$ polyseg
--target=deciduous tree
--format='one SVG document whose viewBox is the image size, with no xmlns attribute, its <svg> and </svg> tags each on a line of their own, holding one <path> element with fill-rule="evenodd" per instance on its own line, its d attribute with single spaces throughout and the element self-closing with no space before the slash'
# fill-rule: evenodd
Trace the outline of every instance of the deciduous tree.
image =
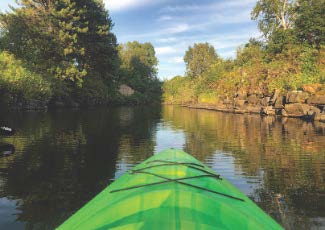
<svg viewBox="0 0 325 230">
<path fill-rule="evenodd" d="M 279 29 L 286 30 L 292 27 L 294 14 L 294 10 L 295 0 L 258 0 L 257 3 L 251 13 L 252 19 L 257 20 L 258 22 L 258 26 L 262 33 L 267 37 L 275 31 Z"/>
<path fill-rule="evenodd" d="M 218 57 L 215 50 L 213 46 L 208 43 L 198 43 L 193 46 L 194 47 L 189 47 L 185 54 L 184 59 L 186 66 L 187 74 L 192 77 L 195 77 L 200 75 L 206 71 L 218 58 Z"/>
<path fill-rule="evenodd" d="M 314 45 L 319 49 L 321 45 L 325 45 L 325 0 L 299 0 L 296 8 L 297 16 L 295 23 L 295 31 L 300 41 L 307 42 L 312 45 Z"/>
</svg>

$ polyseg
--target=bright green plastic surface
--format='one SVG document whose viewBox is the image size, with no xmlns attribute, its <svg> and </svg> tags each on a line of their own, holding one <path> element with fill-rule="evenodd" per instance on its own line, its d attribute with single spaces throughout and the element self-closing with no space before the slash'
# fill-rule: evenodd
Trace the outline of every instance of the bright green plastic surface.
<svg viewBox="0 0 325 230">
<path fill-rule="evenodd" d="M 131 229 L 166 229 L 170 230 L 177 229 L 189 230 L 194 229 L 206 230 L 211 229 L 283 229 L 274 220 L 265 213 L 246 196 L 227 181 L 213 176 L 215 172 L 185 152 L 173 149 L 169 149 L 151 157 L 122 176 L 108 187 L 61 225 L 57 228 L 61 230 L 86 229 L 114 229 L 118 230 Z M 165 182 L 165 178 L 176 179 L 190 177 L 192 178 Z"/>
</svg>

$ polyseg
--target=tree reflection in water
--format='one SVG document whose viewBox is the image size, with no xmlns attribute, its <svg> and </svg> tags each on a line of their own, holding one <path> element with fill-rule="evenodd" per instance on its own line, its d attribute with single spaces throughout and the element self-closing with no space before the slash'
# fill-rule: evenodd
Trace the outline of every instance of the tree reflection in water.
<svg viewBox="0 0 325 230">
<path fill-rule="evenodd" d="M 262 117 L 254 115 L 248 115 L 230 114 L 212 111 L 198 110 L 172 106 L 165 106 L 163 112 L 164 121 L 169 121 L 175 129 L 184 130 L 186 137 L 186 151 L 191 153 L 201 160 L 205 161 L 222 175 L 229 176 L 230 180 L 236 173 L 243 180 L 252 181 L 258 185 L 251 191 L 244 191 L 266 211 L 288 229 L 307 229 L 320 225 L 325 226 L 325 205 L 324 201 L 325 185 L 325 123 L 313 122 L 307 122 L 297 119 L 288 119 L 272 117 Z M 218 170 L 219 162 L 210 160 L 217 151 L 227 153 L 234 161 L 235 170 L 231 175 Z M 236 185 L 241 190 L 242 181 Z"/>
<path fill-rule="evenodd" d="M 15 137 L 3 138 L 4 142 L 14 144 L 16 153 L 0 159 L 0 198 L 16 202 L 16 213 L 9 224 L 0 216 L 0 228 L 16 226 L 14 221 L 22 223 L 26 229 L 52 229 L 81 207 L 111 182 L 127 170 L 156 152 L 168 147 L 179 146 L 213 168 L 253 199 L 267 212 L 289 229 L 306 229 L 320 225 L 325 226 L 324 220 L 325 128 L 325 123 L 310 123 L 295 119 L 285 119 L 247 115 L 239 115 L 169 106 L 157 107 L 132 107 L 112 108 L 81 111 L 66 110 L 43 113 L 30 112 L 24 113 L 0 114 L 1 118 L 17 129 Z M 12 209 L 1 207 L 9 213 Z"/>
</svg>

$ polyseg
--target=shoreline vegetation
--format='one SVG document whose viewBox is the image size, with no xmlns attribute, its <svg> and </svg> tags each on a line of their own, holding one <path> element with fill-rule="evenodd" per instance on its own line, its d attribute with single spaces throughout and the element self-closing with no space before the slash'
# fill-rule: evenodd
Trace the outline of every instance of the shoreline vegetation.
<svg viewBox="0 0 325 230">
<path fill-rule="evenodd" d="M 124 44 L 118 44 L 116 36 L 112 33 L 113 23 L 108 12 L 105 8 L 103 0 L 61 0 L 57 1 L 23 0 L 17 2 L 18 7 L 10 7 L 9 11 L 0 14 L 0 103 L 1 107 L 31 110 L 43 110 L 49 107 L 89 107 L 101 105 L 130 104 L 138 104 L 160 102 L 161 94 L 161 82 L 157 77 L 157 67 L 158 63 L 153 45 L 149 43 L 142 43 L 135 41 Z"/>
<path fill-rule="evenodd" d="M 223 59 L 216 52 L 213 46 L 207 43 L 196 43 L 186 51 L 184 58 L 186 65 L 186 76 L 177 76 L 164 82 L 163 89 L 163 100 L 165 104 L 175 104 L 195 108 L 199 108 L 238 113 L 254 113 L 268 115 L 280 115 L 288 117 L 298 117 L 313 120 L 325 121 L 325 24 L 324 17 L 325 5 L 323 0 L 300 0 L 294 1 L 278 0 L 274 1 L 264 0 L 259 0 L 251 13 L 252 19 L 256 20 L 263 37 L 259 40 L 253 38 L 246 44 L 238 48 L 235 59 Z"/>
<path fill-rule="evenodd" d="M 161 103 L 239 113 L 258 113 L 268 115 L 279 115 L 325 121 L 325 23 L 323 16 L 325 9 L 324 0 L 275 0 L 258 0 L 251 13 L 252 19 L 257 21 L 258 28 L 263 36 L 258 39 L 252 37 L 247 44 L 238 47 L 235 58 L 229 59 L 221 58 L 210 43 L 196 43 L 189 47 L 184 56 L 186 67 L 186 74 L 162 82 L 157 78 L 158 62 L 153 45 L 149 43 L 141 43 L 136 41 L 118 44 L 116 36 L 112 33 L 113 23 L 101 0 L 64 0 L 56 1 L 22 0 L 16 8 L 12 7 L 10 11 L 0 14 L 0 107 L 30 110 L 43 110 L 49 107 L 66 107 L 73 108 L 112 105 Z"/>
</svg>

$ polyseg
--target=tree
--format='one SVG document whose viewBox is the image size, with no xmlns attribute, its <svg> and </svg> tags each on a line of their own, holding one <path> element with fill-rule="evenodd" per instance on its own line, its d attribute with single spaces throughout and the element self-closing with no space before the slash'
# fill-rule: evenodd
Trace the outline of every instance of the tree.
<svg viewBox="0 0 325 230">
<path fill-rule="evenodd" d="M 111 33 L 113 24 L 106 10 L 102 0 L 79 1 L 75 0 L 62 0 L 58 1 L 50 0 L 22 0 L 18 2 L 20 6 L 19 8 L 12 8 L 12 13 L 1 14 L 0 19 L 1 27 L 4 32 L 2 40 L 8 43 L 4 45 L 6 49 L 27 62 L 34 70 L 45 75 L 50 75 L 60 79 L 70 81 L 77 85 L 81 85 L 84 77 L 87 76 L 97 74 L 111 79 L 118 68 L 117 47 L 115 35 Z"/>
<path fill-rule="evenodd" d="M 1 26 L 5 32 L 6 41 L 10 43 L 6 45 L 6 49 L 30 64 L 32 69 L 44 75 L 48 74 L 60 79 L 64 79 L 76 82 L 78 84 L 82 82 L 82 79 L 87 73 L 83 65 L 78 62 L 77 56 L 84 55 L 84 49 L 78 42 L 78 38 L 79 34 L 88 32 L 87 25 L 80 22 L 83 13 L 83 9 L 77 9 L 75 3 L 69 0 L 54 1 L 50 0 L 23 0 L 19 2 L 20 8 L 12 8 L 13 12 L 11 13 L 2 14 L 0 18 Z"/>
<path fill-rule="evenodd" d="M 257 62 L 261 62 L 263 58 L 263 43 L 255 39 L 251 38 L 248 43 L 246 43 L 243 47 L 239 47 L 237 50 L 237 56 L 235 61 L 238 66 L 245 66 L 254 64 Z"/>
<path fill-rule="evenodd" d="M 312 45 L 315 45 L 319 49 L 321 45 L 324 45 L 325 41 L 325 22 L 324 18 L 325 14 L 325 0 L 298 0 L 298 6 L 296 7 L 297 17 L 295 21 L 295 31 L 300 41 L 307 42 Z"/>
<path fill-rule="evenodd" d="M 258 21 L 258 26 L 261 32 L 267 37 L 277 30 L 286 30 L 292 27 L 294 14 L 294 10 L 295 0 L 258 0 L 258 1 L 251 13 L 252 19 Z"/>
<path fill-rule="evenodd" d="M 86 24 L 88 29 L 87 33 L 83 33 L 79 34 L 79 42 L 85 50 L 85 54 L 78 57 L 80 63 L 83 63 L 86 67 L 88 73 L 101 77 L 108 84 L 117 79 L 119 64 L 116 36 L 111 31 L 113 27 L 113 23 L 106 9 L 102 0 L 72 0 L 75 2 L 77 9 L 82 9 L 83 14 L 80 20 L 81 24 Z"/>
<path fill-rule="evenodd" d="M 121 61 L 120 78 L 120 84 L 126 84 L 132 87 L 136 92 L 129 101 L 129 103 L 154 102 L 160 101 L 161 95 L 161 83 L 157 77 L 157 70 L 158 60 L 155 55 L 155 51 L 153 45 L 150 43 L 141 43 L 134 41 L 119 45 L 119 56 Z"/>
<path fill-rule="evenodd" d="M 213 46 L 208 43 L 198 43 L 193 46 L 194 47 L 189 47 L 185 54 L 184 59 L 185 64 L 186 62 L 186 67 L 187 73 L 189 76 L 194 77 L 198 76 L 205 72 L 218 58 L 218 56 Z"/>
<path fill-rule="evenodd" d="M 1 105 L 15 105 L 22 104 L 24 107 L 32 101 L 42 102 L 46 104 L 50 98 L 52 94 L 51 86 L 49 82 L 44 79 L 39 75 L 28 70 L 25 67 L 21 61 L 16 59 L 13 55 L 5 51 L 0 53 L 0 101 Z"/>
<path fill-rule="evenodd" d="M 157 70 L 158 60 L 155 55 L 155 50 L 151 43 L 140 43 L 136 41 L 132 41 L 134 42 L 129 42 L 125 44 L 121 44 L 119 47 L 119 56 L 121 60 L 121 73 L 122 81 L 129 84 L 134 87 L 139 88 L 137 89 L 142 90 L 146 87 L 146 83 L 150 80 L 156 79 L 157 74 Z"/>
</svg>

